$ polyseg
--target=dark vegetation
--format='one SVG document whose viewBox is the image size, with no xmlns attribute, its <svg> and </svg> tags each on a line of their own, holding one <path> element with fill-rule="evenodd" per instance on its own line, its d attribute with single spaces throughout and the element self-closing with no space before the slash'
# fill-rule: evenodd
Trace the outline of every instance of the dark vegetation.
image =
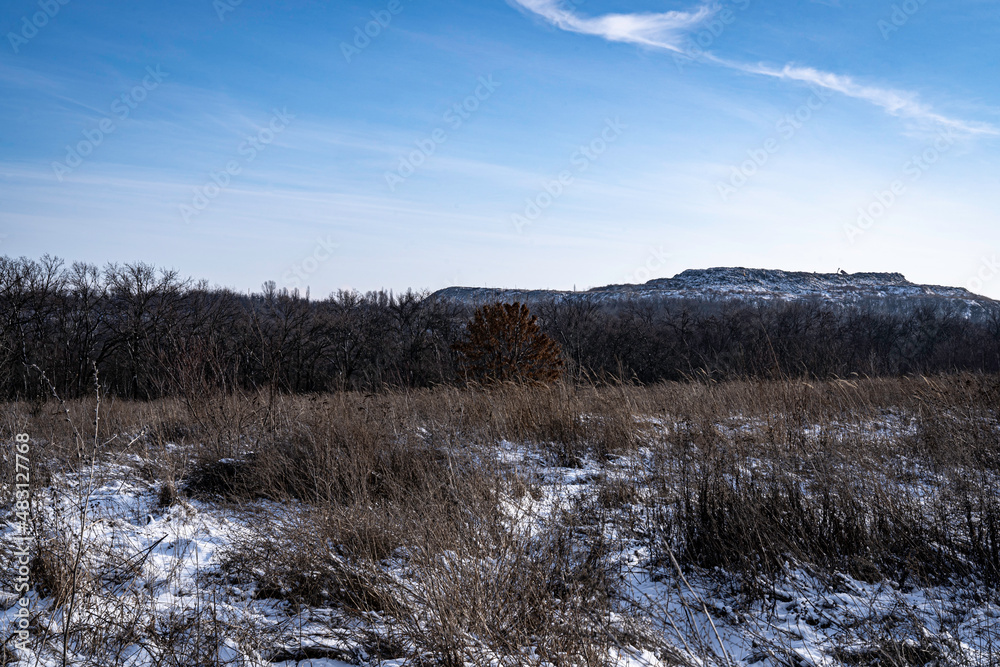
<svg viewBox="0 0 1000 667">
<path fill-rule="evenodd" d="M 318 301 L 265 284 L 261 293 L 243 294 L 182 279 L 177 273 L 141 264 L 94 266 L 79 263 L 68 267 L 48 256 L 38 261 L 1 257 L 0 262 L 0 396 L 10 399 L 50 396 L 49 381 L 65 399 L 92 393 L 95 368 L 106 391 L 120 397 L 146 399 L 204 392 L 265 389 L 282 393 L 427 387 L 461 382 L 465 377 L 457 344 L 465 340 L 472 309 L 422 293 L 338 292 Z M 655 382 L 697 379 L 882 376 L 963 371 L 992 372 L 1000 371 L 1000 309 L 974 320 L 933 300 L 904 307 L 873 302 L 842 306 L 818 303 L 712 302 L 700 299 L 601 303 L 581 301 L 531 304 L 542 331 L 561 346 L 566 377 L 574 380 Z"/>
</svg>

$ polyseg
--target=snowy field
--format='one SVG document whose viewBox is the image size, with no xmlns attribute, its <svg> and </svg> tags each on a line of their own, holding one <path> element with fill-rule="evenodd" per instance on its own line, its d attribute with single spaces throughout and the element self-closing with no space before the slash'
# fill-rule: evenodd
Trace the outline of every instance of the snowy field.
<svg viewBox="0 0 1000 667">
<path fill-rule="evenodd" d="M 537 439 L 470 443 L 438 433 L 430 422 L 413 428 L 412 437 L 447 459 L 442 469 L 481 466 L 497 483 L 468 512 L 462 497 L 441 500 L 463 528 L 439 549 L 434 521 L 418 527 L 401 506 L 408 530 L 378 548 L 362 549 L 344 539 L 378 541 L 381 527 L 363 524 L 398 510 L 369 498 L 362 523 L 352 523 L 313 500 L 240 498 L 195 488 L 193 471 L 206 464 L 199 443 L 161 441 L 156 445 L 101 448 L 77 466 L 62 466 L 32 492 L 33 545 L 30 642 L 6 641 L 6 665 L 279 665 L 307 667 L 422 664 L 517 665 L 992 665 L 1000 663 L 1000 609 L 991 557 L 973 544 L 999 545 L 988 507 L 996 494 L 955 496 L 962 484 L 996 490 L 996 479 L 986 466 L 966 471 L 917 458 L 904 446 L 927 431 L 902 411 L 877 418 L 796 425 L 793 439 L 785 427 L 780 441 L 798 443 L 798 451 L 762 449 L 775 427 L 757 416 L 735 416 L 712 426 L 710 445 L 701 430 L 663 414 L 635 416 L 637 443 L 624 451 L 600 453 L 586 447 L 567 452 Z M 861 529 L 880 535 L 869 523 L 900 515 L 955 529 L 927 529 L 925 551 L 902 549 L 898 562 L 865 550 L 870 565 L 856 565 L 861 549 L 843 563 L 805 558 L 824 550 L 790 549 L 769 567 L 748 554 L 728 569 L 706 552 L 706 540 L 677 516 L 707 512 L 708 479 L 740 494 L 742 504 L 766 500 L 780 488 L 789 494 L 763 508 L 815 507 L 819 521 L 846 525 L 817 531 L 816 540 Z M 2 637 L 16 637 L 20 604 L 15 594 L 17 531 L 12 521 L 1 535 L 5 562 Z M 851 450 L 835 457 L 828 453 L 849 437 L 874 442 L 871 461 Z M 708 446 L 728 453 L 718 476 L 706 476 Z M 817 486 L 821 461 L 849 486 Z M 245 449 L 217 465 L 235 470 L 255 456 Z M 176 485 L 155 473 L 166 459 L 179 474 Z M 891 515 L 864 512 L 887 498 L 898 504 Z M 781 486 L 765 485 L 781 463 Z M 858 498 L 840 497 L 855 481 Z M 996 433 L 995 419 L 975 432 Z M 916 563 L 928 554 L 940 554 L 940 561 Z M 845 507 L 859 508 L 860 518 L 847 515 Z M 600 415 L 582 414 L 580 420 L 601 421 Z M 748 534 L 758 529 L 748 525 L 733 528 Z"/>
</svg>

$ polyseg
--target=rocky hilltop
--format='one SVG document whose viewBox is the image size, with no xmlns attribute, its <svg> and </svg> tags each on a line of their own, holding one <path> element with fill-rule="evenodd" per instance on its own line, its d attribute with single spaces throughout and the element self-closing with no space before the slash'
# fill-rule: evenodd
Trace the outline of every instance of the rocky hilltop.
<svg viewBox="0 0 1000 667">
<path fill-rule="evenodd" d="M 932 303 L 957 307 L 973 313 L 1000 307 L 1000 302 L 973 293 L 963 288 L 914 284 L 898 273 L 815 273 L 743 268 L 712 268 L 687 270 L 671 278 L 654 279 L 642 284 L 620 284 L 593 288 L 586 291 L 524 290 L 493 288 L 449 287 L 435 293 L 436 297 L 469 305 L 499 301 L 520 301 L 528 303 L 553 300 L 583 300 L 603 302 L 630 299 L 688 299 L 714 301 L 727 300 L 783 300 L 787 301 L 808 300 L 847 304 L 873 300 L 899 306 Z"/>
</svg>

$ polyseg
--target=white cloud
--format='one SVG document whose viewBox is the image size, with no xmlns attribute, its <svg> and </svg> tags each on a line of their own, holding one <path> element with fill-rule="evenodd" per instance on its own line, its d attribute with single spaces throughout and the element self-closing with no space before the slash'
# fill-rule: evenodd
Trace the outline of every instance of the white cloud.
<svg viewBox="0 0 1000 667">
<path fill-rule="evenodd" d="M 918 101 L 916 94 L 904 91 L 874 87 L 857 83 L 852 77 L 825 72 L 808 67 L 799 67 L 790 65 L 777 69 L 761 65 L 753 66 L 724 63 L 729 66 L 752 73 L 787 80 L 803 82 L 837 92 L 849 97 L 865 101 L 881 108 L 891 115 L 932 123 L 971 134 L 999 136 L 1000 132 L 994 127 L 986 123 L 971 122 L 950 118 L 934 111 L 928 106 Z"/>
<path fill-rule="evenodd" d="M 611 14 L 595 17 L 584 17 L 564 7 L 561 0 L 509 0 L 514 4 L 543 18 L 563 30 L 600 37 L 612 41 L 632 43 L 681 52 L 681 44 L 686 34 L 717 11 L 706 4 L 690 12 Z M 753 74 L 815 85 L 875 105 L 892 115 L 952 129 L 972 135 L 1000 136 L 1000 130 L 987 123 L 971 122 L 948 117 L 919 102 L 915 93 L 859 84 L 850 76 L 821 71 L 813 68 L 789 65 L 779 69 L 763 65 L 752 65 L 726 60 L 705 52 L 704 60 L 722 66 Z"/>
<path fill-rule="evenodd" d="M 679 42 L 686 32 L 699 24 L 715 12 L 705 4 L 693 12 L 674 11 L 661 13 L 611 14 L 590 18 L 581 16 L 563 7 L 561 0 L 511 0 L 514 4 L 535 14 L 566 31 L 602 37 L 610 41 L 632 43 L 680 52 Z"/>
</svg>

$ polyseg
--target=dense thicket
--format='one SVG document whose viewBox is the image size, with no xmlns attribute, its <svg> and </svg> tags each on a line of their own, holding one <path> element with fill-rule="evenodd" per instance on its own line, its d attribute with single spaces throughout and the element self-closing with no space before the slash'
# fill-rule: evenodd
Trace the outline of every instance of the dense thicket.
<svg viewBox="0 0 1000 667">
<path fill-rule="evenodd" d="M 48 395 L 50 382 L 65 398 L 92 392 L 96 368 L 104 389 L 117 395 L 138 398 L 236 388 L 266 388 L 288 392 L 432 385 L 457 381 L 454 344 L 462 339 L 471 309 L 421 293 L 339 292 L 317 301 L 265 284 L 261 293 L 241 294 L 180 278 L 176 272 L 141 264 L 110 265 L 103 268 L 78 263 L 68 266 L 50 256 L 37 260 L 0 257 L 0 392 L 6 399 Z M 690 300 L 596 302 L 579 301 L 532 304 L 544 331 L 561 344 L 570 377 L 623 378 L 645 382 L 696 377 L 848 376 L 852 373 L 875 376 L 965 370 L 1000 371 L 1000 311 L 974 320 L 932 301 L 894 309 L 873 302 L 844 307 L 818 303 L 703 302 Z"/>
</svg>

